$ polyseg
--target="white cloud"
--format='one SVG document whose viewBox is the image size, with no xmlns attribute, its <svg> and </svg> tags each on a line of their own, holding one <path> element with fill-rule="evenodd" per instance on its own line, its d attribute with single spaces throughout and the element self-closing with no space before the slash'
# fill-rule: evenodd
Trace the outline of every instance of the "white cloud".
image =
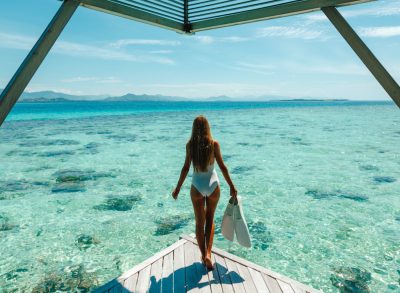
<svg viewBox="0 0 400 293">
<path fill-rule="evenodd" d="M 302 26 L 269 26 L 271 27 L 266 27 L 258 29 L 256 33 L 257 37 L 275 37 L 290 38 L 311 39 L 315 39 L 320 37 L 324 34 L 321 30 L 317 30 L 309 28 Z"/>
<path fill-rule="evenodd" d="M 341 63 L 333 65 L 334 64 L 317 64 L 313 65 L 309 64 L 301 64 L 295 63 L 288 67 L 292 72 L 304 72 L 309 73 L 339 75 L 346 76 L 344 75 L 357 76 L 369 76 L 369 73 L 367 69 L 360 65 L 349 64 Z"/>
<path fill-rule="evenodd" d="M 166 64 L 175 64 L 174 60 L 170 58 L 162 57 L 151 55 L 139 55 L 133 54 L 116 49 L 112 49 L 99 46 L 88 45 L 84 44 L 65 41 L 57 41 L 53 47 L 52 52 L 65 55 L 95 58 L 106 60 L 126 61 L 133 62 L 141 62 L 146 63 L 148 62 Z M 36 41 L 33 37 L 0 32 L 0 47 L 7 48 L 27 50 L 31 49 Z"/>
<path fill-rule="evenodd" d="M 271 64 L 267 64 L 257 63 L 257 64 L 245 62 L 238 62 L 237 64 L 240 66 L 247 68 L 258 69 L 265 70 L 269 70 L 277 68 L 275 66 Z"/>
<path fill-rule="evenodd" d="M 112 76 L 108 77 L 83 77 L 77 76 L 79 77 L 75 77 L 67 79 L 62 80 L 62 82 L 67 83 L 87 82 L 89 81 L 92 82 L 99 84 L 110 83 L 120 83 L 123 81 L 118 78 Z"/>
<path fill-rule="evenodd" d="M 224 67 L 235 70 L 244 72 L 248 72 L 265 75 L 270 75 L 274 73 L 275 66 L 274 66 L 270 64 L 255 64 L 244 62 L 238 62 L 234 65 L 224 65 Z"/>
<path fill-rule="evenodd" d="M 400 15 L 400 1 L 398 0 L 390 1 L 380 1 L 376 3 L 372 3 L 366 6 L 370 6 L 363 9 L 364 5 L 360 5 L 350 6 L 347 8 L 342 8 L 344 9 L 339 8 L 340 13 L 346 18 L 350 18 L 362 16 L 367 16 L 382 17 L 387 16 Z M 304 18 L 312 22 L 317 21 L 315 22 L 322 21 L 328 21 L 327 17 L 321 12 L 317 12 L 314 14 L 305 15 Z"/>
<path fill-rule="evenodd" d="M 85 45 L 77 43 L 61 41 L 56 43 L 54 47 L 55 52 L 73 56 L 87 57 L 108 60 L 128 61 L 133 62 L 152 62 L 166 64 L 174 64 L 174 61 L 170 58 L 141 55 L 136 55 L 129 53 L 112 49 L 97 47 L 89 45 Z"/>
<path fill-rule="evenodd" d="M 111 84 L 121 83 L 122 81 L 121 79 L 114 77 L 110 76 L 112 77 L 100 78 L 100 79 L 95 82 L 97 83 L 110 84 L 113 83 Z"/>
<path fill-rule="evenodd" d="M 88 81 L 92 81 L 96 80 L 96 77 L 72 77 L 74 78 L 70 78 L 62 80 L 62 82 L 67 83 L 84 82 Z"/>
<path fill-rule="evenodd" d="M 379 37 L 384 38 L 389 37 L 400 36 L 400 26 L 389 26 L 387 27 L 363 27 L 359 28 L 359 31 L 361 36 L 370 37 Z"/>
<path fill-rule="evenodd" d="M 234 43 L 243 42 L 249 40 L 249 38 L 242 37 L 236 36 L 232 36 L 228 37 L 224 37 L 221 39 L 223 42 Z"/>
<path fill-rule="evenodd" d="M 369 16 L 374 16 L 378 17 L 387 16 L 399 15 L 400 13 L 400 1 L 391 1 L 393 2 L 382 1 L 382 3 L 375 3 L 373 7 L 364 8 L 356 9 L 356 7 L 355 7 L 351 10 L 345 11 L 342 13 L 344 17 L 348 17 Z"/>
<path fill-rule="evenodd" d="M 324 13 L 320 11 L 302 16 L 302 21 L 299 25 L 283 26 L 274 26 L 262 28 L 256 31 L 256 36 L 261 37 L 274 37 L 289 38 L 312 39 L 326 39 L 330 38 L 329 34 L 324 26 L 316 26 L 316 22 L 330 22 Z M 400 0 L 392 0 L 390 1 L 381 1 L 363 5 L 353 5 L 339 9 L 340 13 L 346 18 L 351 18 L 364 16 L 375 17 L 380 17 L 400 15 Z M 384 37 L 399 36 L 399 26 L 393 27 L 361 28 L 361 33 L 363 36 L 374 37 Z"/>
<path fill-rule="evenodd" d="M 209 44 L 214 43 L 216 39 L 214 37 L 205 35 L 201 35 L 199 36 L 188 36 L 192 38 L 193 38 L 198 41 L 202 44 Z"/>
<path fill-rule="evenodd" d="M 305 15 L 304 17 L 307 21 L 314 22 L 324 21 L 328 21 L 327 17 L 321 12 L 315 12 L 315 14 L 313 14 Z"/>
<path fill-rule="evenodd" d="M 177 46 L 181 45 L 181 42 L 177 41 L 164 40 L 146 39 L 122 39 L 115 42 L 109 44 L 111 47 L 118 48 L 118 49 L 125 46 L 132 45 L 149 45 L 168 46 Z"/>
<path fill-rule="evenodd" d="M 10 34 L 0 32 L 0 47 L 7 48 L 19 49 L 26 50 L 30 50 L 33 46 L 35 42 L 35 38 L 25 36 Z"/>
<path fill-rule="evenodd" d="M 235 43 L 242 42 L 250 40 L 250 38 L 237 36 L 220 37 L 216 37 L 207 35 L 196 35 L 192 36 L 188 36 L 188 38 L 191 38 L 196 40 L 202 44 L 206 45 L 214 43 Z"/>
<path fill-rule="evenodd" d="M 170 54 L 174 52 L 171 50 L 154 50 L 149 52 L 152 54 Z"/>
<path fill-rule="evenodd" d="M 320 61 L 319 63 L 313 62 L 312 64 L 309 62 L 302 63 L 294 62 L 280 62 L 278 66 L 272 64 L 258 63 L 257 64 L 240 61 L 233 65 L 221 65 L 227 68 L 239 71 L 248 72 L 265 75 L 271 75 L 276 74 L 277 71 L 281 72 L 283 71 L 292 73 L 296 72 L 297 73 L 325 74 L 336 75 L 341 75 L 362 76 L 369 75 L 369 73 L 362 65 L 343 63 L 333 64 Z"/>
<path fill-rule="evenodd" d="M 264 75 L 270 75 L 274 73 L 270 71 L 265 71 L 254 69 L 249 68 L 235 65 L 227 65 L 223 67 L 230 69 L 243 72 L 247 72 Z"/>
</svg>

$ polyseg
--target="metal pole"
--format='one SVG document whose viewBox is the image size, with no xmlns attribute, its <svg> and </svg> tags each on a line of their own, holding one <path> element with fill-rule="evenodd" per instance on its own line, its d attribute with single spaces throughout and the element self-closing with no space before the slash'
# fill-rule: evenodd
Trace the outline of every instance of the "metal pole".
<svg viewBox="0 0 400 293">
<path fill-rule="evenodd" d="M 184 0 L 183 4 L 184 6 L 184 16 L 183 31 L 188 34 L 190 34 L 192 29 L 191 25 L 189 21 L 189 0 Z"/>
<path fill-rule="evenodd" d="M 323 7 L 321 9 L 354 51 L 384 89 L 397 105 L 400 109 L 400 87 L 393 78 L 360 38 L 335 7 Z"/>
<path fill-rule="evenodd" d="M 74 0 L 65 0 L 41 36 L 27 56 L 4 90 L 3 91 L 0 96 L 0 127 L 11 110 L 46 56 L 79 5 L 79 2 Z"/>
</svg>

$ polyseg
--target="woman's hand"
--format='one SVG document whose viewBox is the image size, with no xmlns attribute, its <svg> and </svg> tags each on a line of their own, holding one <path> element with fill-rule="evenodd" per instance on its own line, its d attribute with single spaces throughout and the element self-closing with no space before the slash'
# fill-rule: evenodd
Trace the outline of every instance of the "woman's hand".
<svg viewBox="0 0 400 293">
<path fill-rule="evenodd" d="M 176 187 L 172 192 L 172 197 L 176 200 L 180 191 L 180 188 Z"/>
<path fill-rule="evenodd" d="M 230 193 L 231 197 L 236 198 L 237 198 L 237 191 L 235 187 L 235 186 L 232 185 L 230 188 Z"/>
</svg>

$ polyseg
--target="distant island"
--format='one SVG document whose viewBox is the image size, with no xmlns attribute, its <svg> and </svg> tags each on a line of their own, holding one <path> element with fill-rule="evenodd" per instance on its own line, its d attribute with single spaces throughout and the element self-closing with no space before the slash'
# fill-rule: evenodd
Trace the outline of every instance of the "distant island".
<svg viewBox="0 0 400 293">
<path fill-rule="evenodd" d="M 284 102 L 288 101 L 313 102 L 350 101 L 346 99 L 332 99 L 324 98 L 318 99 L 314 97 L 294 98 L 274 95 L 256 96 L 241 97 L 217 96 L 205 98 L 187 98 L 176 96 L 137 94 L 130 93 L 120 96 L 98 95 L 74 95 L 51 91 L 41 91 L 37 92 L 24 92 L 18 102 L 23 103 L 49 103 L 72 102 L 118 102 L 143 102 L 147 101 L 170 102 L 236 102 Z"/>
<path fill-rule="evenodd" d="M 102 100 L 103 101 L 154 101 L 190 101 L 190 99 L 186 98 L 173 96 L 153 95 L 145 95 L 147 94 L 141 95 L 136 95 L 131 93 L 121 96 L 108 97 Z"/>
</svg>

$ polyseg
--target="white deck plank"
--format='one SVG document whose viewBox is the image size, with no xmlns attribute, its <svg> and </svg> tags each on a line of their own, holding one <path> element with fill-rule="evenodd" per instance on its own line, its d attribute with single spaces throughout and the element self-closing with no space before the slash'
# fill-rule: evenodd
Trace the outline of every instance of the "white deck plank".
<svg viewBox="0 0 400 293">
<path fill-rule="evenodd" d="M 194 261 L 196 266 L 197 273 L 200 278 L 198 282 L 198 284 L 199 292 L 206 293 L 211 293 L 211 286 L 210 288 L 208 273 L 206 267 L 202 264 L 201 259 L 201 254 L 198 246 L 193 244 L 192 245 L 193 253 L 194 257 Z"/>
<path fill-rule="evenodd" d="M 141 270 L 139 273 L 138 279 L 135 291 L 135 293 L 146 293 L 149 287 L 150 281 L 150 279 L 151 265 L 148 265 L 148 266 Z"/>
<path fill-rule="evenodd" d="M 127 279 L 125 281 L 123 285 L 123 289 L 122 292 L 124 293 L 128 293 L 135 292 L 136 288 L 136 286 L 138 278 L 139 273 L 137 273 L 132 276 L 131 276 Z"/>
<path fill-rule="evenodd" d="M 208 271 L 208 276 L 211 289 L 212 293 L 223 293 L 222 289 L 221 282 L 218 271 L 214 254 L 213 253 L 211 257 L 213 264 L 213 270 Z"/>
<path fill-rule="evenodd" d="M 228 258 L 226 258 L 224 259 L 228 270 L 228 273 L 230 277 L 234 290 L 235 293 L 244 293 L 246 292 L 243 284 L 244 279 L 240 276 L 240 273 L 237 268 L 235 262 Z"/>
<path fill-rule="evenodd" d="M 161 257 L 151 265 L 150 280 L 150 282 L 149 293 L 160 293 L 161 291 L 162 276 L 163 262 L 163 257 Z"/>
<path fill-rule="evenodd" d="M 165 255 L 169 253 L 181 245 L 182 245 L 188 241 L 184 239 L 180 239 L 180 240 L 174 243 L 165 249 L 155 254 L 141 263 L 135 266 L 131 269 L 121 275 L 118 279 L 119 280 L 124 280 L 143 269 Z"/>
<path fill-rule="evenodd" d="M 243 266 L 242 264 L 236 263 L 240 276 L 244 279 L 243 284 L 246 292 L 249 293 L 257 292 L 257 290 L 252 277 L 247 267 Z"/>
<path fill-rule="evenodd" d="M 257 289 L 257 292 L 262 293 L 270 293 L 270 292 L 260 272 L 255 270 L 251 268 L 248 268 L 249 271 L 255 285 Z"/>
<path fill-rule="evenodd" d="M 187 292 L 199 292 L 197 285 L 199 279 L 198 276 L 194 259 L 194 254 L 193 249 L 194 245 L 190 242 L 186 242 L 184 246 L 185 262 L 185 273 L 187 289 Z"/>
<path fill-rule="evenodd" d="M 218 275 L 220 279 L 222 290 L 225 293 L 234 293 L 234 291 L 231 280 L 228 273 L 229 273 L 225 262 L 224 258 L 217 254 L 213 253 L 213 257 L 215 262 L 215 265 L 218 271 Z"/>
<path fill-rule="evenodd" d="M 162 292 L 165 293 L 173 292 L 173 286 L 174 274 L 173 261 L 174 251 L 163 257 L 162 281 Z"/>
<path fill-rule="evenodd" d="M 281 280 L 277 279 L 277 281 L 283 292 L 284 293 L 295 293 L 293 289 L 290 284 L 287 283 Z"/>
<path fill-rule="evenodd" d="M 303 289 L 307 292 L 314 293 L 321 293 L 321 291 L 306 285 L 290 278 L 261 266 L 239 257 L 225 251 L 214 246 L 213 252 L 218 254 L 224 257 L 224 258 L 228 258 L 247 267 L 251 267 L 259 271 L 272 277 L 294 285 L 295 286 Z M 193 243 L 197 243 L 195 238 L 186 235 L 182 235 L 181 238 Z"/>
<path fill-rule="evenodd" d="M 296 293 L 306 293 L 306 291 L 301 288 L 296 287 L 292 285 L 292 287 L 295 292 Z"/>
<path fill-rule="evenodd" d="M 173 293 L 185 293 L 186 291 L 186 281 L 187 283 L 185 272 L 185 262 L 184 245 L 182 245 L 178 247 L 173 251 L 174 256 L 173 261 L 174 274 L 173 283 L 174 289 Z"/>
<path fill-rule="evenodd" d="M 282 293 L 282 291 L 276 279 L 272 277 L 271 276 L 266 274 L 262 274 L 263 277 L 265 282 L 271 293 Z"/>
<path fill-rule="evenodd" d="M 165 293 L 169 292 L 180 293 L 190 292 L 213 293 L 251 293 L 255 292 L 278 293 L 322 293 L 320 291 L 265 268 L 222 250 L 214 247 L 212 251 L 212 258 L 215 268 L 207 272 L 201 261 L 200 252 L 197 245 L 197 241 L 192 237 L 183 235 L 180 240 L 124 273 L 119 277 L 94 290 L 94 292 L 110 292 L 161 293 L 162 288 Z"/>
</svg>

